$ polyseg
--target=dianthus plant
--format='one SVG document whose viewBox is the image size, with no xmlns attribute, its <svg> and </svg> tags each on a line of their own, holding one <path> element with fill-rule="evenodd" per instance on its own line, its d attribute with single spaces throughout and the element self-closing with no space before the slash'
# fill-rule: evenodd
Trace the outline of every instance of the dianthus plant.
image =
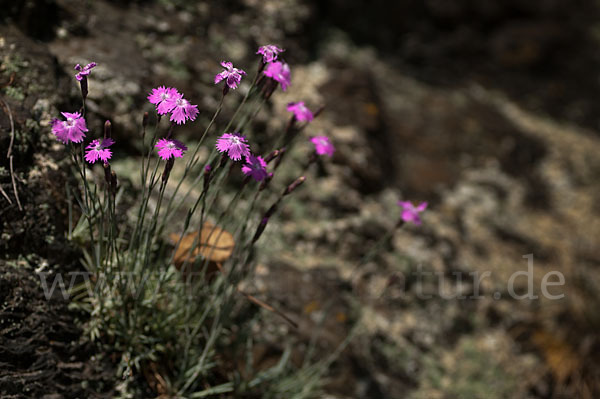
<svg viewBox="0 0 600 399">
<path fill-rule="evenodd" d="M 147 113 L 140 112 L 140 133 L 122 132 L 106 120 L 102 134 L 94 132 L 87 120 L 97 117 L 86 112 L 85 100 L 96 63 L 76 67 L 83 103 L 79 109 L 66 110 L 52 122 L 52 134 L 67 147 L 74 170 L 81 179 L 81 189 L 69 189 L 69 194 L 76 198 L 79 212 L 69 206 L 70 238 L 83 247 L 86 271 L 74 287 L 75 303 L 91 313 L 86 327 L 92 338 L 117 356 L 121 391 L 140 396 L 139 381 L 145 381 L 149 387 L 165 397 L 201 397 L 231 393 L 256 397 L 293 397 L 320 377 L 323 367 L 298 370 L 287 362 L 288 351 L 277 366 L 269 369 L 254 370 L 246 347 L 251 340 L 250 323 L 244 314 L 258 303 L 281 318 L 280 323 L 293 329 L 294 317 L 273 309 L 240 288 L 243 282 L 251 281 L 254 272 L 256 251 L 269 224 L 291 194 L 296 195 L 311 172 L 308 168 L 318 160 L 323 165 L 334 160 L 334 143 L 322 132 L 313 137 L 304 133 L 321 111 L 310 112 L 310 105 L 299 99 L 286 108 L 293 113 L 274 138 L 253 130 L 252 121 L 277 89 L 293 91 L 291 68 L 281 58 L 282 49 L 271 44 L 260 48 L 258 66 L 254 77 L 227 61 L 221 61 L 222 71 L 215 65 L 214 83 L 223 85 L 223 90 L 214 90 L 220 101 L 210 117 L 201 116 L 207 111 L 196 105 L 199 95 L 157 83 L 155 88 L 148 88 Z M 282 165 L 298 161 L 288 155 L 293 147 L 308 160 L 290 168 L 301 172 L 291 176 Z M 225 354 L 245 361 L 243 373 L 234 366 L 223 361 Z M 229 120 L 220 119 L 221 110 L 232 106 Z M 139 180 L 126 174 L 133 166 L 139 169 Z M 136 147 L 141 151 L 136 155 L 125 149 Z"/>
</svg>

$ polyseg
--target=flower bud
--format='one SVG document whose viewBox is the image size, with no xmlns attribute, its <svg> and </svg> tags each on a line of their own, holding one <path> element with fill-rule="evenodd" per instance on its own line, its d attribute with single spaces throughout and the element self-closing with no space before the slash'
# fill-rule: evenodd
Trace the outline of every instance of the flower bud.
<svg viewBox="0 0 600 399">
<path fill-rule="evenodd" d="M 111 138 L 111 122 L 108 120 L 106 120 L 104 126 L 104 138 Z"/>
<path fill-rule="evenodd" d="M 144 129 L 147 127 L 148 123 L 149 116 L 148 112 L 144 112 L 142 120 L 142 125 Z"/>
<path fill-rule="evenodd" d="M 274 150 L 264 159 L 267 164 L 269 163 L 275 158 L 279 155 L 279 150 Z"/>
<path fill-rule="evenodd" d="M 164 185 L 165 184 L 169 177 L 171 171 L 174 165 L 175 159 L 173 156 L 166 161 L 165 166 L 162 177 L 162 181 Z"/>
<path fill-rule="evenodd" d="M 111 189 L 113 194 L 115 194 L 117 189 L 118 182 L 116 173 L 115 171 L 111 171 Z"/>
<path fill-rule="evenodd" d="M 272 179 L 274 175 L 273 173 L 269 172 L 267 176 L 262 182 L 259 188 L 259 191 L 263 191 Z"/>
<path fill-rule="evenodd" d="M 286 151 L 286 147 L 284 147 L 279 150 L 279 153 L 276 160 L 275 159 L 274 170 L 276 170 L 277 169 L 281 162 L 284 156 Z"/>
<path fill-rule="evenodd" d="M 283 196 L 290 194 L 293 191 L 299 186 L 306 180 L 306 177 L 305 176 L 301 176 L 288 186 L 285 190 L 283 194 Z"/>
<path fill-rule="evenodd" d="M 80 80 L 80 84 L 82 96 L 84 102 L 87 97 L 88 93 L 88 85 L 87 78 L 86 76 L 82 76 L 82 79 Z"/>
<path fill-rule="evenodd" d="M 265 216 L 261 221 L 258 227 L 252 240 L 252 244 L 254 244 L 260 237 L 265 229 L 267 224 L 269 220 L 269 217 Z"/>
<path fill-rule="evenodd" d="M 207 164 L 204 169 L 204 183 L 203 190 L 205 191 L 207 190 L 210 183 L 211 178 L 211 174 L 212 168 L 210 164 Z"/>
<path fill-rule="evenodd" d="M 108 163 L 104 163 L 103 165 L 105 177 L 106 184 L 110 186 L 111 184 L 111 169 L 109 164 Z"/>
</svg>

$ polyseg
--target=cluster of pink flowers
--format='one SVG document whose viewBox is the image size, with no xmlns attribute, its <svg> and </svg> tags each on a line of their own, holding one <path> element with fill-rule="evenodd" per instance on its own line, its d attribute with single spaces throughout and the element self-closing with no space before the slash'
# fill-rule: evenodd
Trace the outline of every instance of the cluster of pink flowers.
<svg viewBox="0 0 600 399">
<path fill-rule="evenodd" d="M 159 115 L 171 113 L 170 120 L 179 124 L 185 123 L 187 120 L 194 121 L 199 112 L 196 105 L 190 104 L 176 88 L 161 86 L 154 89 L 147 97 L 150 103 L 154 104 Z"/>
<path fill-rule="evenodd" d="M 229 158 L 234 161 L 240 161 L 243 157 L 247 163 L 242 166 L 242 172 L 246 175 L 252 176 L 255 180 L 260 181 L 264 180 L 268 174 L 266 170 L 267 165 L 263 158 L 259 156 L 254 156 L 251 152 L 246 137 L 236 132 L 234 133 L 224 133 L 216 142 L 216 148 L 221 153 L 226 153 Z"/>
<path fill-rule="evenodd" d="M 284 150 L 275 151 L 265 159 L 252 153 L 246 137 L 238 132 L 223 133 L 216 141 L 216 148 L 220 153 L 224 153 L 233 161 L 243 161 L 241 169 L 243 174 L 263 183 L 263 188 L 274 175 L 267 171 L 267 163 L 279 156 L 275 169 L 280 161 Z M 176 88 L 161 86 L 153 89 L 147 98 L 156 108 L 158 115 L 170 114 L 170 121 L 179 125 L 196 119 L 199 113 L 198 106 L 190 103 Z M 291 84 L 290 66 L 284 61 L 278 59 L 280 54 L 286 50 L 273 45 L 260 46 L 256 54 L 261 54 L 264 67 L 258 71 L 271 80 L 271 91 L 279 84 L 284 92 Z M 83 142 L 88 130 L 84 116 L 78 112 L 73 113 L 61 112 L 65 120 L 55 119 L 51 122 L 52 132 L 58 140 L 66 144 Z M 110 123 L 106 121 L 104 138 L 92 140 L 86 147 L 85 160 L 92 165 L 99 160 L 107 165 L 112 156 L 110 148 L 115 142 L 110 136 Z M 170 130 L 168 136 L 157 141 L 155 145 L 159 157 L 172 167 L 174 158 L 182 158 L 188 148 L 181 142 L 172 138 Z M 225 81 L 224 94 L 230 89 L 237 89 L 247 72 L 239 68 L 235 68 L 231 62 L 222 61 L 221 66 L 225 69 L 215 76 L 214 84 Z M 428 202 L 423 202 L 416 206 L 407 201 L 397 201 L 402 210 L 400 220 L 418 225 L 422 223 L 420 214 L 426 210 Z M 310 123 L 315 116 L 302 100 L 287 104 L 287 110 L 293 113 L 292 124 L 296 121 Z M 310 137 L 316 155 L 325 155 L 332 157 L 335 151 L 335 147 L 327 136 Z M 87 89 L 87 77 L 97 65 L 94 61 L 84 66 L 77 64 L 74 69 L 78 72 L 75 76 Z M 205 175 L 210 176 L 210 164 L 205 167 Z"/>
</svg>

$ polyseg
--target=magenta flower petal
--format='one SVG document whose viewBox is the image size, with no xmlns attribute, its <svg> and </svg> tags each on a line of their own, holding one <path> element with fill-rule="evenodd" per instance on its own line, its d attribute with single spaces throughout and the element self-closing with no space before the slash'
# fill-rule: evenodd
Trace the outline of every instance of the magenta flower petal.
<svg viewBox="0 0 600 399">
<path fill-rule="evenodd" d="M 268 175 L 266 169 L 267 165 L 263 158 L 259 156 L 255 156 L 251 155 L 246 156 L 246 164 L 242 166 L 241 170 L 245 175 L 249 175 L 253 177 L 257 181 L 261 181 L 265 179 Z"/>
<path fill-rule="evenodd" d="M 85 136 L 85 132 L 88 131 L 85 120 L 79 113 L 71 113 L 63 112 L 61 113 L 66 119 L 66 121 L 62 121 L 58 119 L 54 119 L 52 122 L 52 132 L 58 139 L 64 143 L 72 142 L 77 143 L 82 142 Z"/>
<path fill-rule="evenodd" d="M 180 124 L 184 123 L 188 120 L 194 121 L 199 112 L 196 105 L 191 104 L 181 96 L 176 98 L 167 100 L 164 102 L 166 105 L 165 109 L 169 108 L 170 112 L 172 112 L 170 120 Z M 161 113 L 160 109 L 158 113 Z"/>
<path fill-rule="evenodd" d="M 85 156 L 86 162 L 94 164 L 98 159 L 102 159 L 103 163 L 108 163 L 108 160 L 111 158 L 112 154 L 111 150 L 107 148 L 115 142 L 110 138 L 106 138 L 99 140 L 98 139 L 94 140 L 86 147 L 87 151 Z"/>
<path fill-rule="evenodd" d="M 73 68 L 79 72 L 75 75 L 75 76 L 78 81 L 82 81 L 83 77 L 89 75 L 92 69 L 98 65 L 94 62 L 92 62 L 83 67 L 82 68 L 80 64 L 78 64 Z"/>
<path fill-rule="evenodd" d="M 250 154 L 250 149 L 248 144 L 246 138 L 238 133 L 225 133 L 217 140 L 216 145 L 217 150 L 222 153 L 226 152 L 230 159 L 237 161 L 241 160 L 243 156 L 244 157 L 248 157 Z"/>
<path fill-rule="evenodd" d="M 422 223 L 420 218 L 419 213 L 423 212 L 427 207 L 427 202 L 423 202 L 416 207 L 410 202 L 406 201 L 398 201 L 398 205 L 403 208 L 401 215 L 401 217 L 404 222 L 408 222 L 412 223 L 416 225 L 420 225 Z"/>
<path fill-rule="evenodd" d="M 334 155 L 335 149 L 334 145 L 330 141 L 328 137 L 324 136 L 317 136 L 310 139 L 313 144 L 318 155 L 327 155 L 330 157 Z"/>
<path fill-rule="evenodd" d="M 288 64 L 277 61 L 278 62 L 272 62 L 268 64 L 263 72 L 265 75 L 271 78 L 280 83 L 282 90 L 285 91 L 291 84 L 291 76 L 290 69 Z"/>
<path fill-rule="evenodd" d="M 221 72 L 215 76 L 215 85 L 225 79 L 226 79 L 226 85 L 232 89 L 236 89 L 240 83 L 242 78 L 242 75 L 246 75 L 246 72 L 241 69 L 235 68 L 231 62 L 222 61 L 221 65 L 225 70 Z"/>
<path fill-rule="evenodd" d="M 163 138 L 156 142 L 158 143 L 154 146 L 158 148 L 158 154 L 162 159 L 166 161 L 172 157 L 182 158 L 186 150 L 187 152 L 187 147 L 182 143 L 177 140 L 171 139 L 167 139 Z"/>
<path fill-rule="evenodd" d="M 267 63 L 275 61 L 277 58 L 279 53 L 283 52 L 286 50 L 276 47 L 278 46 L 272 45 L 271 45 L 260 46 L 256 54 L 262 54 L 263 56 L 263 63 Z"/>
<path fill-rule="evenodd" d="M 179 93 L 177 89 L 169 87 L 161 86 L 160 87 L 153 89 L 147 98 L 149 102 L 155 105 L 158 114 L 162 115 L 171 112 L 175 106 L 175 102 L 178 98 L 182 98 L 184 96 Z"/>
<path fill-rule="evenodd" d="M 304 102 L 298 102 L 294 103 L 288 103 L 287 110 L 294 113 L 294 115 L 298 121 L 305 121 L 309 122 L 313 120 L 314 117 L 311 111 L 305 106 Z"/>
</svg>

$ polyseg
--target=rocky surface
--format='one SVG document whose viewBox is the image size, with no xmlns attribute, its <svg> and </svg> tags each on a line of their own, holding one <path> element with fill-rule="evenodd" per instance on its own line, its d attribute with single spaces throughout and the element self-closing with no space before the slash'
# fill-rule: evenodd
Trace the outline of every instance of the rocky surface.
<svg viewBox="0 0 600 399">
<path fill-rule="evenodd" d="M 275 134 L 286 119 L 285 103 L 301 99 L 313 107 L 326 103 L 327 109 L 306 131 L 307 136 L 326 132 L 337 145 L 335 157 L 311 169 L 306 187 L 289 199 L 278 220 L 267 228 L 257 278 L 247 289 L 277 305 L 300 324 L 294 333 L 277 318 L 267 316 L 264 335 L 274 346 L 278 336 L 295 333 L 300 355 L 315 333 L 319 353 L 332 353 L 350 333 L 354 337 L 332 368 L 327 392 L 335 398 L 502 398 L 595 397 L 600 391 L 597 305 L 599 284 L 600 143 L 597 128 L 597 42 L 593 18 L 598 12 L 587 2 L 564 9 L 554 1 L 543 1 L 535 9 L 517 0 L 496 5 L 489 2 L 400 2 L 392 14 L 401 18 L 374 31 L 354 22 L 364 19 L 351 6 L 338 16 L 339 2 L 261 1 L 246 0 L 221 7 L 214 3 L 166 1 L 153 3 L 97 1 L 92 4 L 59 0 L 44 5 L 58 16 L 50 26 L 31 28 L 38 15 L 24 6 L 11 8 L 12 25 L 1 31 L 3 99 L 11 108 L 18 132 L 14 152 L 18 189 L 25 213 L 18 213 L 5 157 L 0 153 L 0 182 L 13 203 L 0 196 L 3 258 L 8 263 L 25 257 L 27 275 L 42 262 L 62 270 L 77 269 L 77 253 L 63 240 L 66 220 L 64 189 L 49 182 L 66 179 L 65 154 L 54 144 L 46 123 L 60 110 L 77 107 L 77 90 L 70 79 L 72 64 L 93 60 L 99 63 L 90 87 L 90 110 L 93 132 L 109 117 L 126 145 L 116 153 L 115 169 L 124 174 L 136 149 L 137 124 L 148 89 L 162 83 L 177 85 L 210 116 L 217 99 L 212 77 L 224 57 L 252 70 L 256 43 L 277 42 L 287 47 L 286 58 L 293 66 L 293 87 L 274 97 L 268 112 L 260 113 L 252 130 Z M 363 259 L 379 238 L 392 228 L 399 214 L 397 199 L 430 201 L 423 225 L 393 230 L 389 241 L 370 259 Z M 526 254 L 533 254 L 534 300 L 511 298 L 507 285 L 514 272 L 527 270 Z M 566 296 L 558 301 L 543 297 L 540 288 L 545 273 L 561 271 L 566 283 L 549 291 Z M 60 393 L 86 373 L 62 370 L 55 361 L 44 376 L 62 376 Z M 0 149 L 10 142 L 10 122 L 6 110 L 0 118 Z M 83 342 L 70 349 L 76 358 L 92 350 Z M 383 16 L 383 2 L 375 1 L 369 12 L 376 18 Z M 69 340 L 78 341 L 76 330 L 63 321 Z M 517 278 L 517 293 L 526 292 L 526 279 Z M 40 246 L 24 252 L 21 243 L 24 239 Z M 478 286 L 470 276 L 491 272 Z M 191 139 L 197 132 L 192 126 L 181 133 Z M 291 157 L 301 162 L 306 154 L 300 151 Z M 10 371 L 27 369 L 11 361 Z M 415 272 L 431 273 L 421 281 Z M 298 171 L 291 167 L 285 173 L 292 177 Z M 18 279 L 6 277 L 12 287 Z M 24 306 L 37 306 L 33 298 Z"/>
</svg>

